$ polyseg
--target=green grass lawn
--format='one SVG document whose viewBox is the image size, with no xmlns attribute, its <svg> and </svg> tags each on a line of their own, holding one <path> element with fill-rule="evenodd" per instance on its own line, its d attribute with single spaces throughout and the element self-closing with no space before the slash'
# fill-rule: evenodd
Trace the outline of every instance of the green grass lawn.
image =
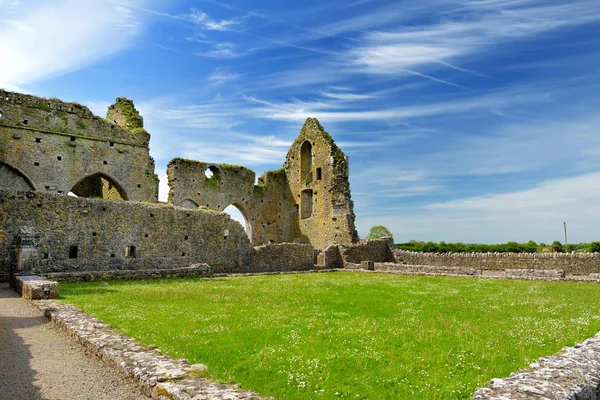
<svg viewBox="0 0 600 400">
<path fill-rule="evenodd" d="M 486 386 L 490 378 L 506 376 L 542 356 L 553 354 L 566 345 L 572 345 L 600 331 L 600 285 L 587 283 L 521 281 L 435 277 L 419 277 L 338 272 L 332 273 L 197 279 L 110 282 L 109 286 L 101 287 L 98 283 L 60 284 L 61 299 L 74 304 L 141 342 L 157 345 L 164 352 L 176 358 L 187 358 L 190 362 L 207 364 L 217 381 L 235 381 L 245 388 L 282 399 L 449 399 L 470 398 L 477 387 Z"/>
</svg>

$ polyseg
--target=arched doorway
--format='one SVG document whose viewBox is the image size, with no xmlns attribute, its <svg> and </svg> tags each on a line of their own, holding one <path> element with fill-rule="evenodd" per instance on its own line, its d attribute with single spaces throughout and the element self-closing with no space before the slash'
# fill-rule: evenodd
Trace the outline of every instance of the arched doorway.
<svg viewBox="0 0 600 400">
<path fill-rule="evenodd" d="M 73 186 L 70 192 L 72 192 L 76 197 L 93 198 L 98 198 L 110 200 L 129 200 L 125 192 L 119 184 L 113 179 L 101 173 L 97 173 L 89 176 L 83 179 Z"/>
<path fill-rule="evenodd" d="M 232 219 L 240 223 L 246 232 L 252 244 L 252 227 L 247 218 L 242 211 L 241 208 L 234 203 L 225 208 L 222 212 L 229 214 Z"/>
<path fill-rule="evenodd" d="M 24 174 L 15 168 L 9 165 L 0 162 L 0 189 L 4 190 L 25 191 L 34 191 L 35 189 L 34 185 L 31 182 Z"/>
<path fill-rule="evenodd" d="M 312 182 L 312 144 L 308 141 L 304 141 L 301 147 L 300 162 L 301 160 L 301 179 L 302 183 L 307 184 Z"/>
</svg>

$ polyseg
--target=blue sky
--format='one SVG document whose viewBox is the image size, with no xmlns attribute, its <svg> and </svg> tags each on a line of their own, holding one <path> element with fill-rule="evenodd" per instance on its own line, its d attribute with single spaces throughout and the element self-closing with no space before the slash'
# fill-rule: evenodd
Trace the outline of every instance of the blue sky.
<svg viewBox="0 0 600 400">
<path fill-rule="evenodd" d="M 384 224 L 393 231 L 396 241 L 421 240 L 492 243 L 510 240 L 548 242 L 562 239 L 562 222 L 567 221 L 570 242 L 600 240 L 600 0 L 547 1 L 529 0 L 357 0 L 331 1 L 149 0 L 0 0 L 0 88 L 84 103 L 101 117 L 117 96 L 133 98 L 152 136 L 151 149 L 161 180 L 161 199 L 166 199 L 165 165 L 174 157 L 245 165 L 258 173 L 281 167 L 287 150 L 307 116 L 317 117 L 351 159 L 351 185 L 360 236 L 365 236 L 372 225 Z"/>
</svg>

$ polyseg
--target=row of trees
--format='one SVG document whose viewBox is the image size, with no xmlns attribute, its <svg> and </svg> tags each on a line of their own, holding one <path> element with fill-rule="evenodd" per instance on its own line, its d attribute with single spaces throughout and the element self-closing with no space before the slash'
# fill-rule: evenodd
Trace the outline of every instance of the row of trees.
<svg viewBox="0 0 600 400">
<path fill-rule="evenodd" d="M 420 252 L 428 252 L 445 253 L 454 252 L 458 253 L 467 252 L 494 252 L 505 253 L 509 252 L 522 253 L 551 252 L 600 252 L 600 242 L 593 242 L 574 244 L 569 244 L 565 249 L 565 245 L 559 241 L 555 241 L 551 244 L 539 243 L 539 244 L 532 240 L 525 243 L 509 242 L 502 244 L 465 244 L 460 242 L 456 243 L 447 243 L 443 241 L 438 243 L 412 240 L 410 242 L 404 243 L 397 243 L 395 248 L 406 250 Z M 372 227 L 367 237 L 368 239 L 372 239 L 384 237 L 392 237 L 391 231 L 384 226 L 379 225 Z"/>
</svg>

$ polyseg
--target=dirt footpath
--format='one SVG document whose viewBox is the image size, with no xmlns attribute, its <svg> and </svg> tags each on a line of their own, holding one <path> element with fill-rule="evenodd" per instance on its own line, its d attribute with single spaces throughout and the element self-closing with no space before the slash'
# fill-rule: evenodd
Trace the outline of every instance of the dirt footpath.
<svg viewBox="0 0 600 400">
<path fill-rule="evenodd" d="M 111 369 L 100 360 L 92 356 L 86 355 L 82 347 L 68 335 L 51 324 L 36 307 L 18 297 L 6 284 L 0 284 L 0 400 L 86 400 L 90 399 L 107 400 L 149 400 L 146 396 L 141 394 L 134 382 Z"/>
</svg>

